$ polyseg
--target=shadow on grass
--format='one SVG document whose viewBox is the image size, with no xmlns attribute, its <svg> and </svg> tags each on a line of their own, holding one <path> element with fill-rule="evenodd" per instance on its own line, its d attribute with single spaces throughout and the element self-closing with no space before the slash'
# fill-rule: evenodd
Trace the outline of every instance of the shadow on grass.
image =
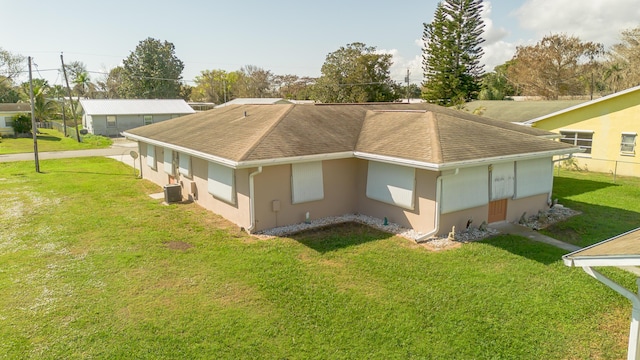
<svg viewBox="0 0 640 360">
<path fill-rule="evenodd" d="M 554 179 L 554 196 L 557 194 L 562 197 L 567 197 L 586 193 L 612 187 L 621 186 L 617 184 L 590 180 L 561 177 L 556 176 Z"/>
<path fill-rule="evenodd" d="M 548 244 L 537 242 L 521 236 L 513 235 L 498 235 L 484 240 L 482 242 L 489 245 L 503 250 L 515 255 L 519 256 L 547 265 L 560 261 L 562 256 L 569 252 Z"/>
<path fill-rule="evenodd" d="M 288 237 L 308 247 L 321 253 L 325 253 L 343 249 L 375 241 L 387 239 L 394 235 L 383 232 L 363 224 L 352 222 L 339 224 L 333 225 L 311 230 L 308 230 L 294 234 Z"/>
<path fill-rule="evenodd" d="M 53 136 L 43 135 L 38 135 L 37 138 L 38 141 L 61 141 L 61 138 Z"/>
</svg>

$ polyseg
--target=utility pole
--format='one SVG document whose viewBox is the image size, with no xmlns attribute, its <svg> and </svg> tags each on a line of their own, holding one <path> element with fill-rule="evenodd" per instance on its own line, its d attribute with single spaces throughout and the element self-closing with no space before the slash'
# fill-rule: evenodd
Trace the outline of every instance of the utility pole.
<svg viewBox="0 0 640 360">
<path fill-rule="evenodd" d="M 35 118 L 34 93 L 33 95 L 32 67 L 32 59 L 29 55 L 28 59 L 29 81 L 30 97 L 31 119 L 32 125 L 32 129 L 34 148 L 34 155 L 36 172 L 40 173 L 38 153 L 37 138 L 37 130 Z"/>
<path fill-rule="evenodd" d="M 60 56 L 61 60 L 62 66 L 64 76 L 71 105 L 72 111 L 72 115 L 74 119 L 75 128 L 77 141 L 81 142 L 78 129 L 76 112 L 71 93 L 71 89 L 70 89 L 65 67 L 63 59 L 63 55 L 62 52 Z"/>
<path fill-rule="evenodd" d="M 410 87 L 409 89 L 410 83 L 410 71 L 408 67 L 407 72 L 407 74 L 405 78 L 405 81 L 407 85 L 407 103 L 410 103 Z"/>
</svg>

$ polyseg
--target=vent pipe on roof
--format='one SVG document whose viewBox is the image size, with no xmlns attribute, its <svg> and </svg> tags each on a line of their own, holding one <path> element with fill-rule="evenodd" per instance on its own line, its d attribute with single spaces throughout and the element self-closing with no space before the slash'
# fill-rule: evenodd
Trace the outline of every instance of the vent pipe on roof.
<svg viewBox="0 0 640 360">
<path fill-rule="evenodd" d="M 244 111 L 244 117 L 247 117 L 247 111 Z"/>
</svg>

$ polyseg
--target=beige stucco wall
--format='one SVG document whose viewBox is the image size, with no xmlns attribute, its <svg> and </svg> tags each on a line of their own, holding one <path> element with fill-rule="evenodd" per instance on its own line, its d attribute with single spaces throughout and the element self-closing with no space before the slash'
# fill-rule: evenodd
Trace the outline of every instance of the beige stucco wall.
<svg viewBox="0 0 640 360">
<path fill-rule="evenodd" d="M 368 161 L 358 160 L 358 185 L 357 189 L 358 199 L 358 205 L 357 212 L 379 218 L 387 217 L 388 221 L 425 233 L 434 229 L 435 219 L 435 208 L 436 180 L 439 175 L 438 172 L 416 169 L 416 179 L 414 197 L 414 209 L 410 210 L 368 198 L 366 195 L 366 184 L 368 165 Z"/>
<path fill-rule="evenodd" d="M 310 213 L 310 219 L 315 219 L 332 216 L 337 216 L 355 212 L 357 197 L 354 190 L 357 182 L 357 159 L 343 159 L 341 160 L 322 161 L 324 192 L 324 199 L 304 203 L 292 204 L 291 172 L 291 165 L 264 166 L 261 174 L 254 176 L 255 201 L 256 231 L 305 221 L 306 212 Z M 273 202 L 278 200 L 280 207 L 279 211 L 274 211 Z"/>
<path fill-rule="evenodd" d="M 235 170 L 236 204 L 230 204 L 224 201 L 214 198 L 208 191 L 208 161 L 191 156 L 192 177 L 187 177 L 176 171 L 175 182 L 182 185 L 182 193 L 183 199 L 191 199 L 208 210 L 220 215 L 241 227 L 247 228 L 250 224 L 249 211 L 249 170 L 245 169 Z M 142 173 L 144 178 L 153 182 L 162 187 L 170 182 L 170 176 L 164 170 L 164 149 L 156 145 L 155 149 L 157 162 L 155 170 L 148 166 L 146 160 L 146 144 L 139 142 L 142 156 Z M 160 187 L 159 191 L 165 190 Z M 191 184 L 195 182 L 195 186 Z"/>
</svg>

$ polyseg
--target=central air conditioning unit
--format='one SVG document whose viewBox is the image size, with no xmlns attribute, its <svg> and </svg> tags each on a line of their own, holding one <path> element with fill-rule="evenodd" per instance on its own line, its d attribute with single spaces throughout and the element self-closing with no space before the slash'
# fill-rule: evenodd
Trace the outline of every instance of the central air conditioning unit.
<svg viewBox="0 0 640 360">
<path fill-rule="evenodd" d="M 181 185 L 179 184 L 168 184 L 164 186 L 164 198 L 166 203 L 171 203 L 178 202 L 182 201 Z"/>
</svg>

